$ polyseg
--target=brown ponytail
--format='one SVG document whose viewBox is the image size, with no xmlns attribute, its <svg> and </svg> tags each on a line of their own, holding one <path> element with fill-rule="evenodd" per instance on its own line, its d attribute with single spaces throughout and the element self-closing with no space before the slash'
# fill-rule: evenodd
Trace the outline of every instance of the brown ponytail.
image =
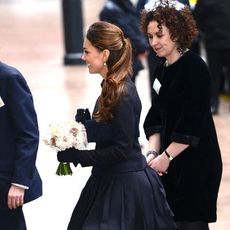
<svg viewBox="0 0 230 230">
<path fill-rule="evenodd" d="M 107 61 L 108 71 L 106 78 L 103 83 L 102 88 L 101 94 L 99 98 L 99 106 L 98 111 L 93 115 L 97 121 L 106 121 L 112 119 L 113 117 L 112 111 L 119 101 L 120 97 L 122 96 L 125 91 L 124 86 L 124 80 L 132 74 L 131 64 L 132 54 L 130 41 L 124 38 L 124 34 L 120 28 L 112 24 L 105 22 L 101 21 L 93 24 L 89 29 L 87 34 L 87 38 L 92 44 L 94 46 L 100 50 L 108 49 L 111 52 Z"/>
</svg>

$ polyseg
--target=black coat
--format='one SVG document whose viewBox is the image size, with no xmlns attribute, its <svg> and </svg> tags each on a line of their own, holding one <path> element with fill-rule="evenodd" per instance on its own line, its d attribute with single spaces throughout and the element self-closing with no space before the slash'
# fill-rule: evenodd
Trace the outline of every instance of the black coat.
<svg viewBox="0 0 230 230">
<path fill-rule="evenodd" d="M 153 89 L 153 104 L 148 113 L 144 123 L 144 127 L 147 138 L 155 133 L 161 133 L 161 152 L 169 146 L 171 142 L 175 142 L 189 145 L 189 147 L 172 161 L 168 169 L 168 173 L 162 177 L 169 203 L 175 215 L 175 220 L 180 221 L 202 221 L 212 222 L 216 220 L 216 205 L 217 197 L 222 171 L 222 164 L 220 152 L 214 124 L 210 109 L 210 100 L 209 91 L 210 79 L 208 70 L 204 61 L 197 55 L 188 50 L 176 63 L 166 67 L 162 65 L 156 72 L 156 78 L 161 82 L 161 87 L 158 95 Z"/>
<path fill-rule="evenodd" d="M 93 119 L 85 122 L 85 126 L 87 131 L 88 142 L 95 142 L 96 146 L 95 150 L 86 151 L 88 150 L 79 152 L 80 162 L 82 166 L 110 166 L 117 163 L 131 159 L 137 155 L 141 154 L 141 151 L 138 139 L 139 137 L 139 125 L 141 109 L 141 103 L 135 87 L 133 83 L 128 79 L 126 84 L 127 92 L 126 94 L 117 107 L 113 111 L 114 118 L 108 122 L 97 122 Z M 98 102 L 97 102 L 94 110 L 97 111 L 98 107 Z M 129 122 L 126 120 L 129 119 Z"/>
<path fill-rule="evenodd" d="M 126 37 L 130 39 L 133 50 L 133 69 L 134 75 L 137 75 L 139 71 L 143 69 L 143 67 L 142 63 L 137 57 L 137 55 L 146 52 L 148 48 L 149 47 L 146 39 L 144 34 L 140 31 L 139 24 L 139 19 L 135 11 L 135 9 L 129 0 L 109 0 L 108 2 L 107 0 L 99 15 L 100 20 L 106 21 L 114 24 L 120 27 L 124 33 L 125 37 Z"/>
<path fill-rule="evenodd" d="M 206 48 L 211 49 L 226 49 L 230 50 L 230 12 L 230 1 L 222 0 L 198 0 L 194 11 L 194 15 L 197 22 L 198 27 L 202 33 L 205 42 Z"/>
</svg>

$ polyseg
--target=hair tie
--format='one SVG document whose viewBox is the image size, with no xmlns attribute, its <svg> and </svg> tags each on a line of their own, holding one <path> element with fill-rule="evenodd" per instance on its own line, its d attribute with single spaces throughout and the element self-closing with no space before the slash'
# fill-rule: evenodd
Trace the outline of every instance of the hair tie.
<svg viewBox="0 0 230 230">
<path fill-rule="evenodd" d="M 122 47 L 121 46 L 122 50 L 125 46 L 126 42 L 126 38 L 123 36 L 121 37 Z"/>
</svg>

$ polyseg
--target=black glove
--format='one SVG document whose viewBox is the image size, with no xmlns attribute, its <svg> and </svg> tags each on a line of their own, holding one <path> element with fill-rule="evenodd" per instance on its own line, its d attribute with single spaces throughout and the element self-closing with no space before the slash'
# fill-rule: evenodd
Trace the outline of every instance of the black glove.
<svg viewBox="0 0 230 230">
<path fill-rule="evenodd" d="M 77 109 L 77 112 L 75 116 L 75 120 L 78 122 L 82 122 L 80 123 L 85 124 L 86 121 L 91 119 L 90 113 L 88 109 Z"/>
<path fill-rule="evenodd" d="M 78 154 L 79 150 L 76 149 L 72 147 L 72 148 L 67 149 L 62 151 L 58 151 L 57 154 L 57 158 L 59 162 L 72 162 L 76 167 L 79 162 Z"/>
</svg>

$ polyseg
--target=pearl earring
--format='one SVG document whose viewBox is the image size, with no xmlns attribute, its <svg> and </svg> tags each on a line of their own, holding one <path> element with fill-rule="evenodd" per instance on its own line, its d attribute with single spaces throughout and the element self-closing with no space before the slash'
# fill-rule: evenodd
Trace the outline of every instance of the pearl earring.
<svg viewBox="0 0 230 230">
<path fill-rule="evenodd" d="M 105 67 L 107 65 L 105 61 L 103 64 Z"/>
</svg>

